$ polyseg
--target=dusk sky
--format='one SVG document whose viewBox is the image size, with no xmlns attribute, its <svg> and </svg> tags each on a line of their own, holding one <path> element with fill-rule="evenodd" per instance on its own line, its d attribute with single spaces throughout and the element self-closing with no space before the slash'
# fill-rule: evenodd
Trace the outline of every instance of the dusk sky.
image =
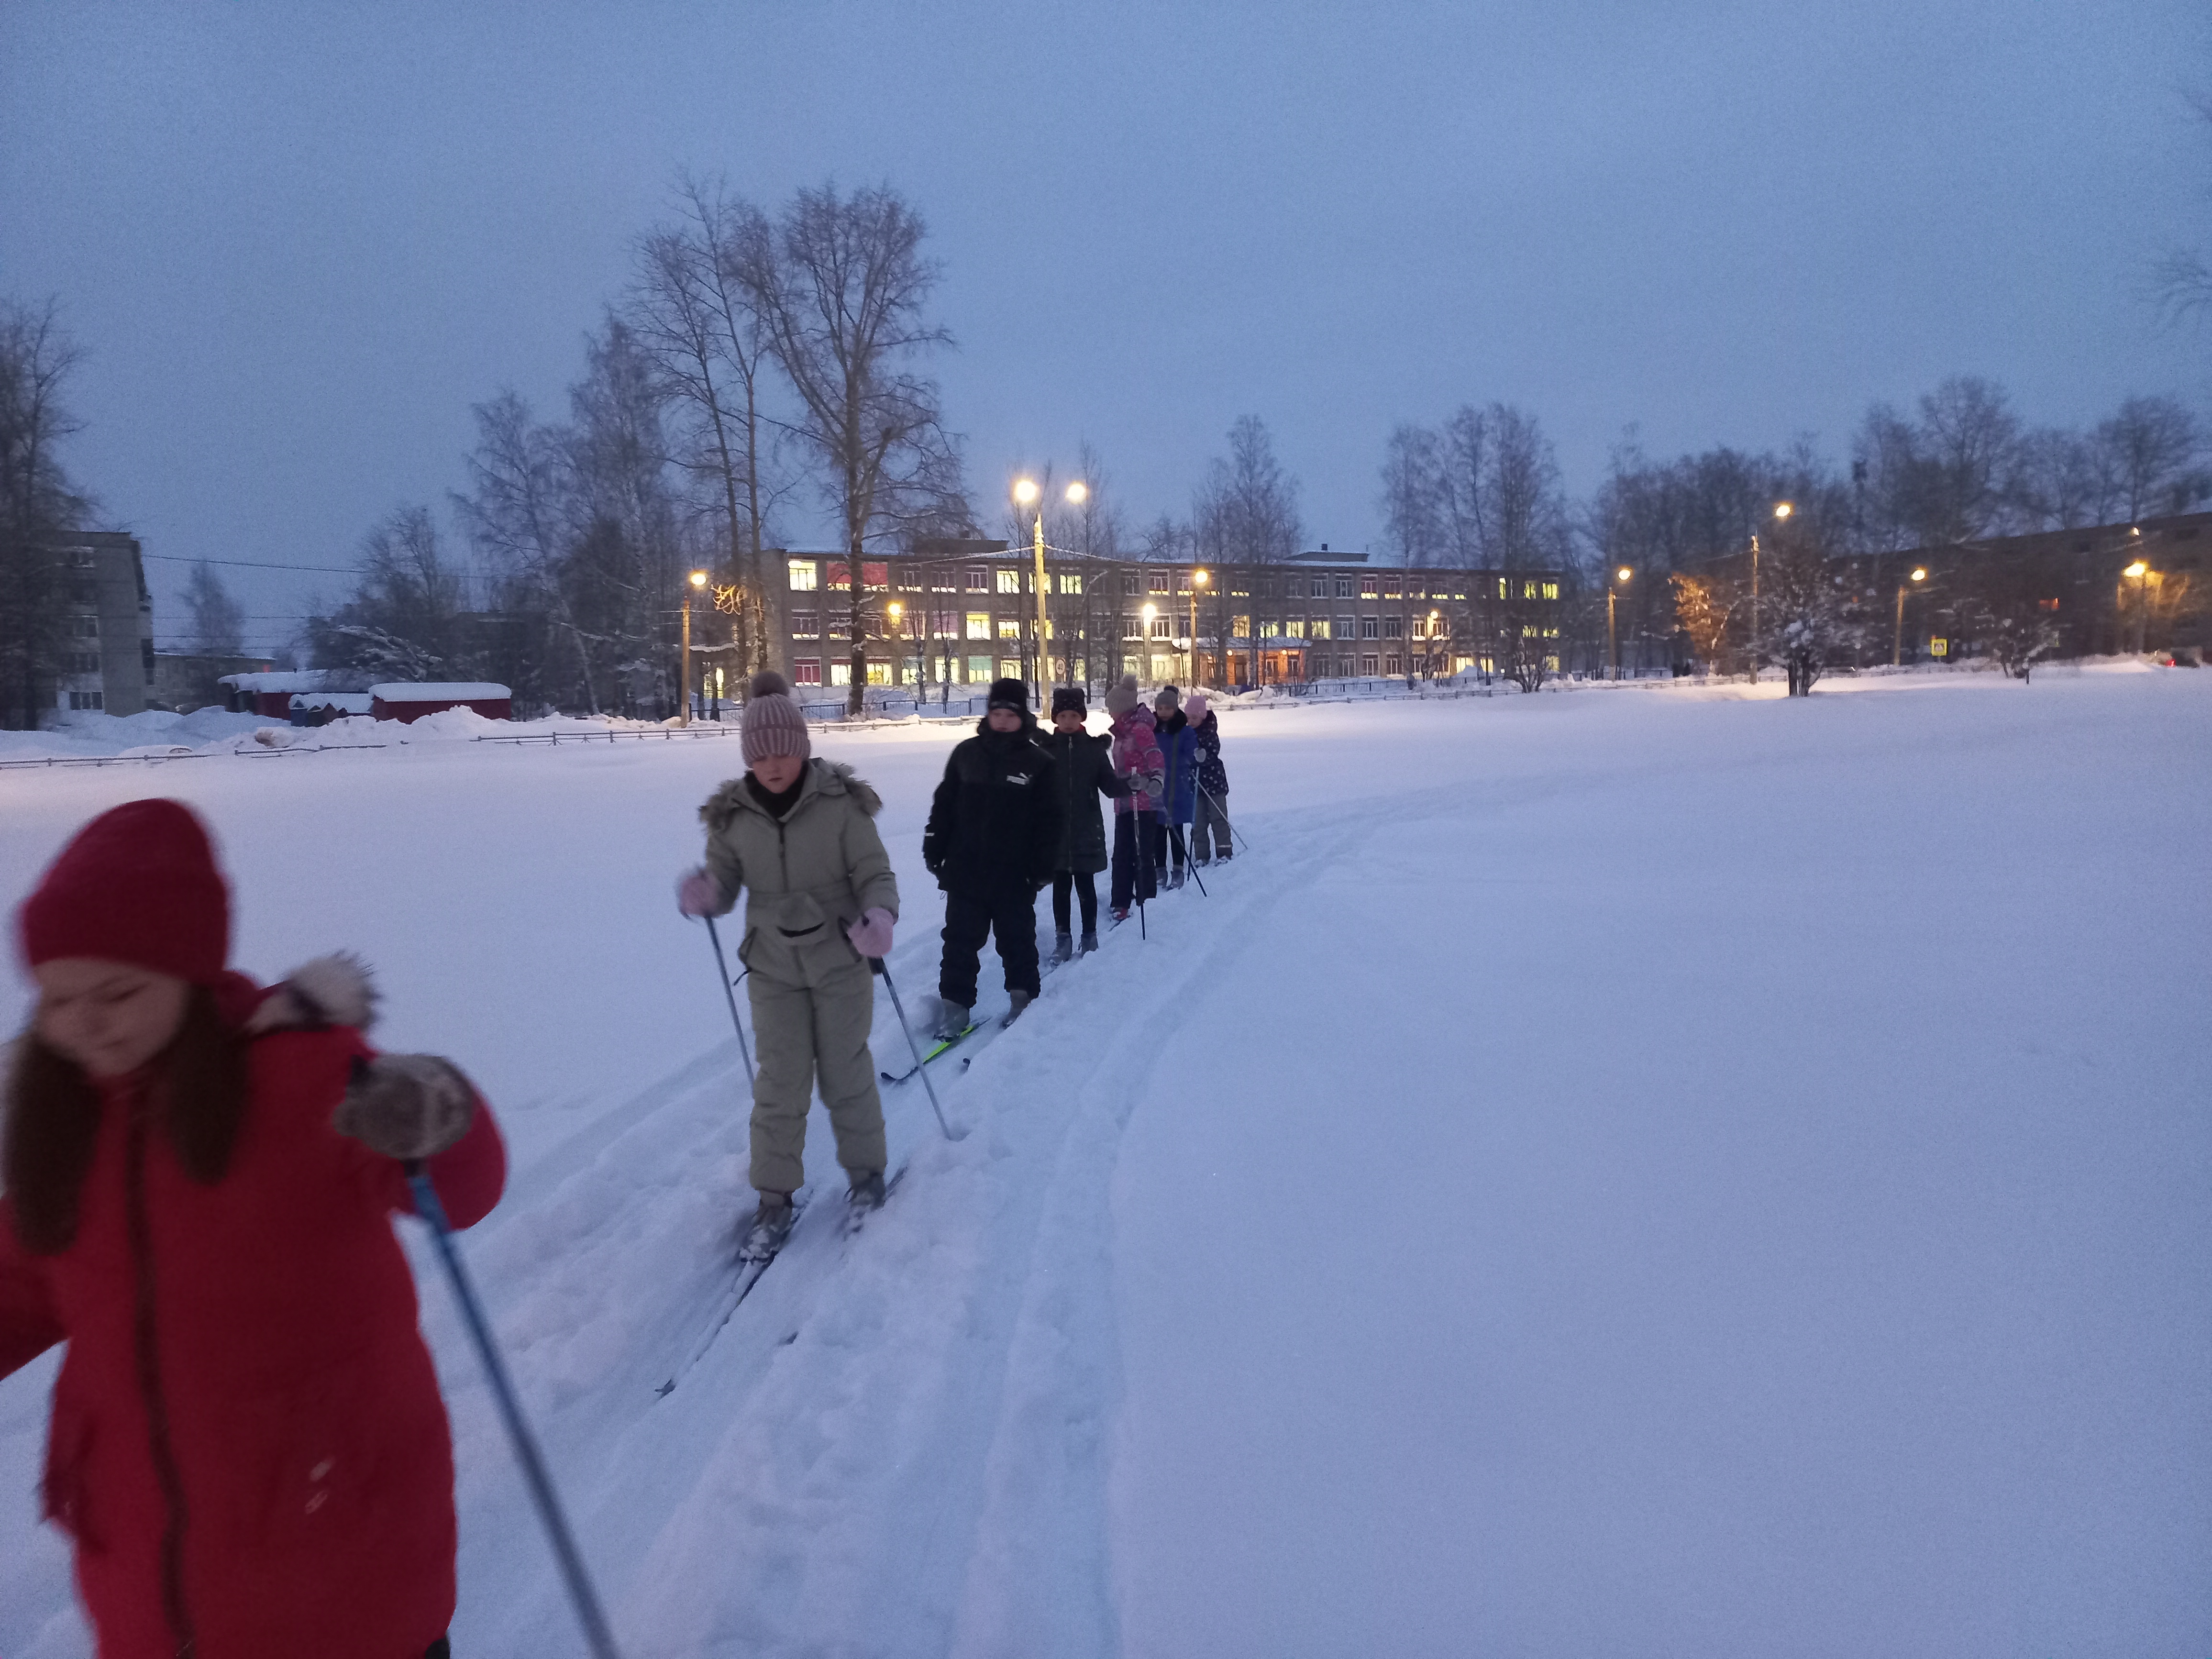
<svg viewBox="0 0 2212 1659">
<path fill-rule="evenodd" d="M 1956 372 L 1999 380 L 2031 424 L 2093 422 L 2133 391 L 2206 401 L 2212 340 L 2160 329 L 2143 289 L 2160 251 L 2212 244 L 2212 135 L 2185 95 L 2212 85 L 2212 20 L 2200 3 L 2002 4 L 1960 0 L 1727 4 L 1260 5 L 110 5 L 11 1 L 0 24 L 0 295 L 58 301 L 88 361 L 76 386 L 73 470 L 154 555 L 345 567 L 379 516 L 459 486 L 473 404 L 509 385 L 556 417 L 592 328 L 681 167 L 714 173 L 771 207 L 801 184 L 890 182 L 921 210 L 945 272 L 937 311 L 960 343 L 936 366 L 985 511 L 1023 461 L 1069 463 L 1088 437 L 1130 522 L 1180 512 L 1237 416 L 1261 415 L 1299 481 L 1309 543 L 1365 548 L 1379 538 L 1376 471 L 1391 424 L 1501 398 L 1539 415 L 1579 496 L 1632 422 L 1651 453 L 1814 438 L 1838 455 L 1869 400 L 1907 402 Z M 260 643 L 289 640 L 311 595 L 342 592 L 344 577 L 228 568 Z M 155 562 L 158 628 L 167 644 L 185 564 Z M 794 513 L 786 538 L 818 543 L 819 526 Z"/>
</svg>

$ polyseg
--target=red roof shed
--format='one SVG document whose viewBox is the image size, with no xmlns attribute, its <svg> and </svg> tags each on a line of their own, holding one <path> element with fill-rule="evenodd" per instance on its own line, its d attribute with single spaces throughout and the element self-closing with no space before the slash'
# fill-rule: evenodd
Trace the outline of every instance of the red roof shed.
<svg viewBox="0 0 2212 1659">
<path fill-rule="evenodd" d="M 511 692 L 509 687 L 494 683 L 388 683 L 370 687 L 371 712 L 376 719 L 410 723 L 427 715 L 462 707 L 489 719 L 511 719 Z"/>
</svg>

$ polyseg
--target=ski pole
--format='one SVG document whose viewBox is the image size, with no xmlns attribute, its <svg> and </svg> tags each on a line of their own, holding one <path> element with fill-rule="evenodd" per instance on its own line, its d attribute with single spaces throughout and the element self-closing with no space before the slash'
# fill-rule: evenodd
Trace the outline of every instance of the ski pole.
<svg viewBox="0 0 2212 1659">
<path fill-rule="evenodd" d="M 1248 853 L 1251 851 L 1248 837 L 1237 829 L 1228 817 L 1219 799 L 1200 784 L 1199 787 L 1220 816 L 1223 825 L 1229 830 L 1233 837 L 1243 842 Z"/>
<path fill-rule="evenodd" d="M 564 1579 L 594 1659 L 618 1659 L 618 1652 L 533 1435 L 522 1415 L 520 1404 L 483 1309 L 459 1258 L 446 1211 L 421 1160 L 410 1160 L 405 1168 L 416 1212 L 428 1225 L 435 1245 L 471 1334 L 534 1501 L 552 1543 Z"/>
<path fill-rule="evenodd" d="M 1191 880 L 1196 884 L 1202 896 L 1210 899 L 1210 895 L 1199 874 L 1194 856 L 1194 824 L 1187 831 L 1184 854 L 1185 866 Z"/>
<path fill-rule="evenodd" d="M 917 1042 L 903 1012 L 903 1008 L 886 965 L 880 957 L 870 957 L 871 970 L 883 980 L 893 1003 L 895 1012 L 909 1046 L 917 1072 L 921 1076 L 942 1131 L 948 1141 L 957 1141 L 963 1137 L 953 1133 L 943 1112 Z"/>
<path fill-rule="evenodd" d="M 726 972 L 726 960 L 719 942 L 719 935 L 714 916 L 705 917 L 709 938 L 718 964 L 718 976 L 722 985 L 750 1083 L 754 1075 L 749 1047 L 735 1002 L 732 983 Z"/>
</svg>

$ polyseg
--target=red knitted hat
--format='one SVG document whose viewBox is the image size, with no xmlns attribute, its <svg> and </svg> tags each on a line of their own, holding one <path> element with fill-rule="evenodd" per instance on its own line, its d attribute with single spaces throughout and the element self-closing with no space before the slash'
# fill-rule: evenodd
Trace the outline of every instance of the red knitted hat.
<svg viewBox="0 0 2212 1659">
<path fill-rule="evenodd" d="M 32 966 L 58 958 L 82 957 L 122 963 L 205 985 L 216 984 L 226 970 L 229 941 L 228 892 L 205 829 L 193 811 L 173 799 L 145 799 L 113 808 L 87 824 L 57 858 L 18 913 L 24 960 Z"/>
</svg>

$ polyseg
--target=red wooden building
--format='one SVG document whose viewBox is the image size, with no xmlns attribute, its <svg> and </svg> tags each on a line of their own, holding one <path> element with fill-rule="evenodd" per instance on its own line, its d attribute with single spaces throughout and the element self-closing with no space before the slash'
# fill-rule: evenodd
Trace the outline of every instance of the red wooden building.
<svg viewBox="0 0 2212 1659">
<path fill-rule="evenodd" d="M 369 687 L 370 711 L 376 719 L 410 723 L 427 715 L 453 708 L 467 708 L 488 719 L 511 719 L 511 691 L 507 686 L 494 683 L 386 683 Z"/>
</svg>

